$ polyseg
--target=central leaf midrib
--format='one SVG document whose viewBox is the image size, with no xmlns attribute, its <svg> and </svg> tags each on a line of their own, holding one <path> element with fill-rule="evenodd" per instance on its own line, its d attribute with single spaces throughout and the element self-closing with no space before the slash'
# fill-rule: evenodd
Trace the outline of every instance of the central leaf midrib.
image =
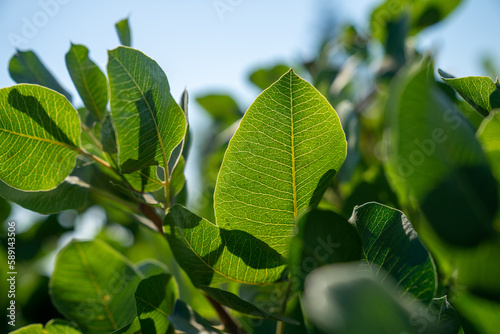
<svg viewBox="0 0 500 334">
<path fill-rule="evenodd" d="M 2 131 L 12 135 L 16 135 L 22 137 L 29 138 L 27 139 L 35 140 L 55 145 L 67 148 L 77 152 L 78 153 L 80 153 L 78 147 L 69 145 L 65 143 L 44 138 L 37 137 L 12 131 L 6 129 L 0 128 L 0 131 Z"/>
<path fill-rule="evenodd" d="M 159 130 L 157 122 L 153 114 L 152 109 L 149 104 L 142 90 L 131 74 L 117 57 L 113 55 L 114 58 L 117 62 L 123 69 L 129 77 L 136 87 L 140 93 L 142 98 L 146 104 L 149 112 L 154 124 L 155 130 L 157 134 L 158 140 L 162 154 L 163 159 L 165 168 L 165 182 L 161 183 L 166 185 L 168 182 L 168 159 L 167 159 L 162 139 Z"/>
<path fill-rule="evenodd" d="M 293 105 L 293 73 L 290 73 L 290 109 L 291 131 L 291 149 L 292 171 L 292 190 L 294 211 L 294 221 L 296 222 L 298 214 L 297 202 L 296 181 L 296 177 L 295 154 L 294 131 Z"/>
</svg>

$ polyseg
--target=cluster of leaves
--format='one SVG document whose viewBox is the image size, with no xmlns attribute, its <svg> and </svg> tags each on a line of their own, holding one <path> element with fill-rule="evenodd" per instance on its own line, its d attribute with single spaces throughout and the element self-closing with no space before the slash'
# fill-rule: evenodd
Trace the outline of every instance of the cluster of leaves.
<svg viewBox="0 0 500 334">
<path fill-rule="evenodd" d="M 7 200 L 48 216 L 53 225 L 69 208 L 82 213 L 94 204 L 105 208 L 108 221 L 123 223 L 135 238 L 131 247 L 103 234 L 90 241 L 72 241 L 59 251 L 49 284 L 51 302 L 64 319 L 26 326 L 15 333 L 222 333 L 496 333 L 499 327 L 500 231 L 499 199 L 500 157 L 500 86 L 487 77 L 455 78 L 441 70 L 437 81 L 431 58 L 414 50 L 408 41 L 421 30 L 443 19 L 460 1 L 386 1 L 372 13 L 372 34 L 364 35 L 353 26 L 344 27 L 332 38 L 326 38 L 315 60 L 296 66 L 298 73 L 308 77 L 312 85 L 283 64 L 258 70 L 249 78 L 262 92 L 245 112 L 231 96 L 219 93 L 197 97 L 197 101 L 213 118 L 213 133 L 202 153 L 203 192 L 187 208 L 184 169 L 188 153 L 187 91 L 177 103 L 169 92 L 168 80 L 156 62 L 142 53 L 124 45 L 109 52 L 107 76 L 90 60 L 86 47 L 74 44 L 66 56 L 67 67 L 85 107 L 75 110 L 68 95 L 33 52 L 17 52 L 8 69 L 18 85 L 0 90 L 0 195 Z M 130 31 L 125 20 L 116 25 L 122 44 L 130 45 Z M 384 46 L 383 58 L 373 49 L 376 44 Z"/>
</svg>

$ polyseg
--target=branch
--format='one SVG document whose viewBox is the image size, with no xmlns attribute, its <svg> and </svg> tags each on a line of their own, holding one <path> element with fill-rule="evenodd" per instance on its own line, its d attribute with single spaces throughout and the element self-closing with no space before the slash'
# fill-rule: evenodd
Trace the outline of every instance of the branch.
<svg viewBox="0 0 500 334">
<path fill-rule="evenodd" d="M 204 294 L 207 299 L 213 307 L 217 313 L 220 319 L 224 326 L 224 330 L 232 334 L 247 334 L 234 320 L 226 311 L 221 304 L 216 301 L 208 295 Z"/>
</svg>

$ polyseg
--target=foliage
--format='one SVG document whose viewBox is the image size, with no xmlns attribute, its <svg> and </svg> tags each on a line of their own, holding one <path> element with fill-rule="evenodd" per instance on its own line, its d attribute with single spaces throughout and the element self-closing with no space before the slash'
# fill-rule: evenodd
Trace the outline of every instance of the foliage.
<svg viewBox="0 0 500 334">
<path fill-rule="evenodd" d="M 413 49 L 406 39 L 445 18 L 461 1 L 386 1 L 373 11 L 370 34 L 361 34 L 356 26 L 347 26 L 320 47 L 317 57 L 292 69 L 282 63 L 254 70 L 248 80 L 263 91 L 247 110 L 227 93 L 218 91 L 195 99 L 213 119 L 213 130 L 201 151 L 202 194 L 196 197 L 186 191 L 184 169 L 189 158 L 188 95 L 185 91 L 178 104 L 171 94 L 167 76 L 154 60 L 132 47 L 128 19 L 115 24 L 122 46 L 108 52 L 106 74 L 93 62 L 85 45 L 72 45 L 66 56 L 66 65 L 84 106 L 76 109 L 67 93 L 33 51 L 18 51 L 9 64 L 10 75 L 18 84 L 0 89 L 0 196 L 1 217 L 8 217 L 11 202 L 47 216 L 17 237 L 17 265 L 23 273 L 29 264 L 57 251 L 54 270 L 50 277 L 33 273 L 33 283 L 20 293 L 21 313 L 17 333 L 295 333 L 494 333 L 498 332 L 500 231 L 499 189 L 500 173 L 500 126 L 498 84 L 486 77 L 455 78 L 441 70 L 437 80 L 432 58 Z M 96 209 L 105 211 L 106 225 L 94 241 L 72 240 L 60 249 L 56 244 L 79 218 Z M 368 46 L 381 42 L 385 51 L 382 59 Z M 33 312 L 32 303 L 47 305 L 46 312 Z M 132 243 L 119 235 L 130 235 Z"/>
</svg>

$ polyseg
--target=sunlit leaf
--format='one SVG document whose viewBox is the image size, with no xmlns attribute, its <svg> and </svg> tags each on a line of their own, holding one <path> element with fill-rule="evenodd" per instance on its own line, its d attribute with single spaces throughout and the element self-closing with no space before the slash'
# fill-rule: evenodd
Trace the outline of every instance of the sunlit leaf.
<svg viewBox="0 0 500 334">
<path fill-rule="evenodd" d="M 346 141 L 338 116 L 324 97 L 313 87 L 290 70 L 275 83 L 261 94 L 247 111 L 229 144 L 218 177 L 214 200 L 214 205 L 217 224 L 220 228 L 247 233 L 262 241 L 282 255 L 288 253 L 288 245 L 297 220 L 308 208 L 317 205 L 327 187 L 345 159 L 346 153 Z"/>
<path fill-rule="evenodd" d="M 0 89 L 0 179 L 10 186 L 21 190 L 30 191 L 49 190 L 54 188 L 62 182 L 71 172 L 75 165 L 76 157 L 80 150 L 80 121 L 77 112 L 64 96 L 52 90 L 40 86 L 27 84 L 21 84 L 12 87 Z"/>
<path fill-rule="evenodd" d="M 50 320 L 44 327 L 42 324 L 34 324 L 23 327 L 10 333 L 21 334 L 81 334 L 82 332 L 66 321 L 58 319 L 54 320 Z"/>
</svg>

